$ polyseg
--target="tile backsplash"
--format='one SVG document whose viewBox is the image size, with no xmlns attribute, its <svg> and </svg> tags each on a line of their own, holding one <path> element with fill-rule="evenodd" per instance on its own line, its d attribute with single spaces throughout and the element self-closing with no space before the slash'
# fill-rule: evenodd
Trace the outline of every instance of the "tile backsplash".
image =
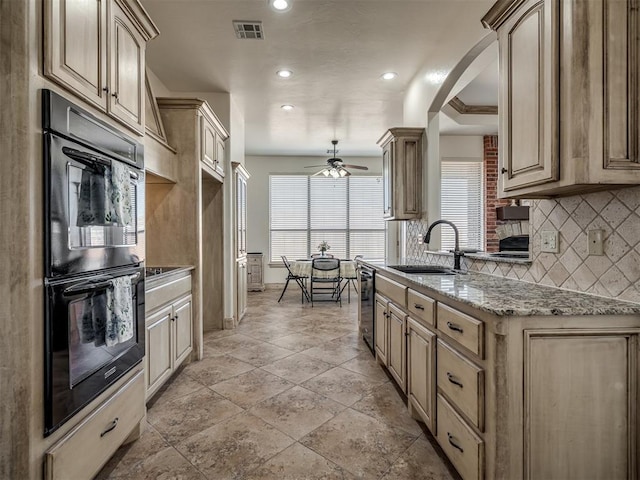
<svg viewBox="0 0 640 480">
<path fill-rule="evenodd" d="M 640 302 L 640 187 L 628 188 L 553 199 L 531 201 L 530 215 L 531 247 L 531 264 L 506 263 L 464 258 L 464 265 L 467 269 L 561 288 L 631 301 Z M 419 243 L 417 239 L 427 231 L 428 223 L 421 220 L 407 223 L 407 259 L 421 263 L 451 263 L 449 258 L 427 252 L 426 245 Z M 588 255 L 587 232 L 596 229 L 605 230 L 604 256 Z M 559 253 L 541 253 L 541 231 L 554 230 L 560 233 Z"/>
</svg>

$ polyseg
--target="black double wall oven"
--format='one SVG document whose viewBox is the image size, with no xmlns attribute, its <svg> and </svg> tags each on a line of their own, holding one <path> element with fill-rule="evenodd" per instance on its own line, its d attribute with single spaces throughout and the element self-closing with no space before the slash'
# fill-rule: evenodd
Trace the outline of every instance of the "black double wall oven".
<svg viewBox="0 0 640 480">
<path fill-rule="evenodd" d="M 45 436 L 50 434 L 142 360 L 144 353 L 144 261 L 145 243 L 144 220 L 144 152 L 141 144 L 50 90 L 43 90 L 44 213 L 45 303 Z"/>
</svg>

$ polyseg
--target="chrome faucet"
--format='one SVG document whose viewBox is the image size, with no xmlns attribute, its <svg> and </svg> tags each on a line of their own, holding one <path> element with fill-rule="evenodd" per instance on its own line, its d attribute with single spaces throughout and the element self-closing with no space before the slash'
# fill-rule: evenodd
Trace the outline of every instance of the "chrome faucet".
<svg viewBox="0 0 640 480">
<path fill-rule="evenodd" d="M 452 227 L 454 231 L 454 237 L 455 241 L 453 253 L 454 255 L 454 270 L 461 270 L 461 258 L 463 254 L 460 250 L 459 245 L 459 232 L 455 224 L 447 220 L 439 220 L 434 222 L 429 226 L 424 238 L 424 243 L 429 244 L 432 231 L 434 227 L 440 224 L 446 224 Z"/>
</svg>

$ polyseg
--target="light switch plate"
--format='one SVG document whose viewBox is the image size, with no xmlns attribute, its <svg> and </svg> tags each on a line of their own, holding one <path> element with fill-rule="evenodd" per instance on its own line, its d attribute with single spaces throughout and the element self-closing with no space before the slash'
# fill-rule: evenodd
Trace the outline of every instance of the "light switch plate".
<svg viewBox="0 0 640 480">
<path fill-rule="evenodd" d="M 541 231 L 541 252 L 554 253 L 559 253 L 559 240 L 557 231 Z"/>
<path fill-rule="evenodd" d="M 600 229 L 593 230 L 588 230 L 588 254 L 591 255 L 601 256 L 604 255 L 604 230 Z"/>
</svg>

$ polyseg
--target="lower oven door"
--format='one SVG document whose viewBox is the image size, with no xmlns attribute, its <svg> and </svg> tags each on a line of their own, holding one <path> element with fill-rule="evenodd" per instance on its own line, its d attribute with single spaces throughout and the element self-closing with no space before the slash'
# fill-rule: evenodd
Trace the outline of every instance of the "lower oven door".
<svg viewBox="0 0 640 480">
<path fill-rule="evenodd" d="M 45 436 L 52 432 L 139 362 L 144 357 L 144 267 L 117 269 L 67 280 L 44 281 L 48 297 L 46 312 L 45 349 Z"/>
</svg>

